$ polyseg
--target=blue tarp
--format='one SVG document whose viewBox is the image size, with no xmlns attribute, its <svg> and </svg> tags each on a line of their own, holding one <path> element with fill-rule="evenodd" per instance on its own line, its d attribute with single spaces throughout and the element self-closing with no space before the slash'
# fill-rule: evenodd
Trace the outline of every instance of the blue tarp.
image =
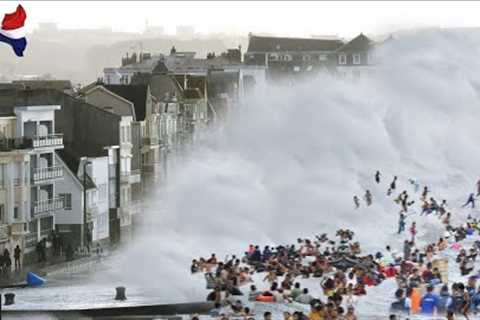
<svg viewBox="0 0 480 320">
<path fill-rule="evenodd" d="M 28 286 L 39 286 L 43 285 L 46 281 L 46 280 L 36 274 L 32 272 L 28 272 L 26 281 Z"/>
</svg>

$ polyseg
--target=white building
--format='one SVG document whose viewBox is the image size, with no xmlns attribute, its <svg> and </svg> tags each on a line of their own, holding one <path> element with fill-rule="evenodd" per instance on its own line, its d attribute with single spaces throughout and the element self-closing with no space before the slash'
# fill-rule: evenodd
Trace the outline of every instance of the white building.
<svg viewBox="0 0 480 320">
<path fill-rule="evenodd" d="M 78 161 L 62 153 L 63 160 L 59 158 L 59 162 L 63 165 L 65 173 L 64 179 L 57 184 L 57 191 L 62 199 L 64 199 L 65 207 L 56 213 L 56 220 L 57 230 L 60 236 L 74 248 L 91 242 L 106 241 L 109 239 L 109 174 L 108 157 L 83 158 Z M 86 168 L 87 175 L 85 177 L 82 170 Z M 84 202 L 84 195 L 86 195 L 86 202 Z M 84 208 L 84 203 L 86 203 L 86 211 Z"/>
<path fill-rule="evenodd" d="M 47 105 L 45 106 L 11 107 L 11 112 L 7 115 L 0 117 L 0 175 L 1 179 L 0 192 L 0 242 L 3 241 L 3 247 L 8 248 L 11 252 L 16 245 L 20 246 L 24 254 L 28 255 L 33 252 L 36 244 L 43 238 L 47 238 L 55 228 L 55 212 L 63 208 L 63 200 L 57 195 L 56 184 L 63 179 L 63 168 L 56 162 L 55 150 L 63 149 L 63 135 L 55 133 L 55 110 L 62 108 L 57 105 Z"/>
</svg>

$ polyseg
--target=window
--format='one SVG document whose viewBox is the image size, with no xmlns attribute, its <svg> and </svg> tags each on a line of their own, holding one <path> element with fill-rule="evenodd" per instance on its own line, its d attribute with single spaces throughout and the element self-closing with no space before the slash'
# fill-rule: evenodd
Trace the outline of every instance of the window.
<svg viewBox="0 0 480 320">
<path fill-rule="evenodd" d="M 60 196 L 60 197 L 63 201 L 64 209 L 67 210 L 72 210 L 72 201 L 71 194 L 69 193 L 63 193 L 58 195 Z"/>
<path fill-rule="evenodd" d="M 319 61 L 326 61 L 327 59 L 327 55 L 325 54 L 320 54 L 318 58 L 319 58 Z"/>
<path fill-rule="evenodd" d="M 124 143 L 125 139 L 124 132 L 124 128 L 122 125 L 120 128 L 120 143 Z"/>
<path fill-rule="evenodd" d="M 353 54 L 353 64 L 356 64 L 357 65 L 361 63 L 361 58 L 360 54 Z"/>
<path fill-rule="evenodd" d="M 278 60 L 278 54 L 274 53 L 268 55 L 268 60 L 274 61 Z"/>
<path fill-rule="evenodd" d="M 0 222 L 1 224 L 5 224 L 6 223 L 5 210 L 5 206 L 4 204 L 0 204 Z"/>
<path fill-rule="evenodd" d="M 309 55 L 305 55 L 302 57 L 303 61 L 310 61 L 311 60 L 311 56 Z"/>
<path fill-rule="evenodd" d="M 4 188 L 5 184 L 4 177 L 5 179 L 5 164 L 0 164 L 0 188 Z"/>
<path fill-rule="evenodd" d="M 292 61 L 293 59 L 291 55 L 290 54 L 286 54 L 281 56 L 281 60 L 286 61 Z"/>
<path fill-rule="evenodd" d="M 15 206 L 14 209 L 14 219 L 19 219 L 19 210 L 18 206 Z"/>
<path fill-rule="evenodd" d="M 20 186 L 22 185 L 21 172 L 22 162 L 15 162 L 14 165 L 14 178 L 13 183 L 14 181 L 14 186 Z"/>
<path fill-rule="evenodd" d="M 298 66 L 294 66 L 293 71 L 296 72 L 300 72 L 300 67 Z"/>
<path fill-rule="evenodd" d="M 338 63 L 341 65 L 345 65 L 347 61 L 346 60 L 346 55 L 344 54 L 340 54 L 338 57 Z"/>
</svg>

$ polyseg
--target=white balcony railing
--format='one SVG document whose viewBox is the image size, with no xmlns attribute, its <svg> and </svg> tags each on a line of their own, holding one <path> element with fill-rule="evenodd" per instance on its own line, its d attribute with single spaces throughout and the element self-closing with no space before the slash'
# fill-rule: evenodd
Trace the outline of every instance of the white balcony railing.
<svg viewBox="0 0 480 320">
<path fill-rule="evenodd" d="M 48 180 L 56 179 L 64 177 L 63 176 L 63 167 L 59 166 L 56 166 L 52 167 L 36 168 L 33 170 L 32 179 L 34 183 L 36 183 Z"/>
<path fill-rule="evenodd" d="M 35 148 L 50 147 L 59 146 L 63 145 L 63 134 L 47 134 L 49 135 L 41 136 L 37 136 L 33 137 L 33 147 Z"/>
<path fill-rule="evenodd" d="M 64 208 L 64 202 L 62 198 L 55 198 L 51 199 L 43 200 L 33 203 L 32 208 L 32 214 L 35 215 L 49 212 L 53 212 L 57 210 L 60 210 Z"/>
</svg>

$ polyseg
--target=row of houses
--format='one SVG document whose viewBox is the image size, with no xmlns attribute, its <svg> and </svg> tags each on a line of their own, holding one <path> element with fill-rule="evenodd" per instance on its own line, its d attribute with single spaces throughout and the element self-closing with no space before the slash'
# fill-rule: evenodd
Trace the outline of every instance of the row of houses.
<svg viewBox="0 0 480 320">
<path fill-rule="evenodd" d="M 371 72 L 374 65 L 378 63 L 377 48 L 385 42 L 376 42 L 362 33 L 348 41 L 333 37 L 292 38 L 261 36 L 249 34 L 249 45 L 247 51 L 244 55 L 244 61 L 245 65 L 265 66 L 267 70 L 267 77 L 272 82 L 276 82 L 297 77 L 307 76 L 319 72 L 327 72 L 346 77 L 358 76 Z"/>
<path fill-rule="evenodd" d="M 201 133 L 212 121 L 213 113 L 209 111 L 206 96 L 196 87 L 182 87 L 174 76 L 162 73 L 139 74 L 132 84 L 108 84 L 98 81 L 76 90 L 62 81 L 21 81 L 0 85 L 0 250 L 8 249 L 11 253 L 17 245 L 22 249 L 24 263 L 34 262 L 37 244 L 46 239 L 47 248 L 53 246 L 53 239 L 60 239 L 64 247 L 83 248 L 98 244 L 121 243 L 130 239 L 142 208 L 142 201 L 167 175 L 166 163 L 184 150 L 186 146 L 201 138 Z"/>
<path fill-rule="evenodd" d="M 202 138 L 202 133 L 212 122 L 221 120 L 230 109 L 238 107 L 250 93 L 262 92 L 268 83 L 296 80 L 324 71 L 345 75 L 354 75 L 370 71 L 376 62 L 375 49 L 379 44 L 361 34 L 348 42 L 336 39 L 266 37 L 250 35 L 248 49 L 243 55 L 240 47 L 228 50 L 218 56 L 211 52 L 206 58 L 197 58 L 195 52 L 179 52 L 173 46 L 168 54 L 133 53 L 122 58 L 121 66 L 104 68 L 102 78 L 82 88 L 72 88 L 70 81 L 17 81 L 0 85 L 0 251 L 6 248 L 12 251 L 18 244 L 22 250 L 25 262 L 32 261 L 37 244 L 45 238 L 49 247 L 53 238 L 61 239 L 63 244 L 77 248 L 99 243 L 118 243 L 129 240 L 142 210 L 142 200 L 167 178 L 169 163 L 188 146 Z"/>
</svg>

